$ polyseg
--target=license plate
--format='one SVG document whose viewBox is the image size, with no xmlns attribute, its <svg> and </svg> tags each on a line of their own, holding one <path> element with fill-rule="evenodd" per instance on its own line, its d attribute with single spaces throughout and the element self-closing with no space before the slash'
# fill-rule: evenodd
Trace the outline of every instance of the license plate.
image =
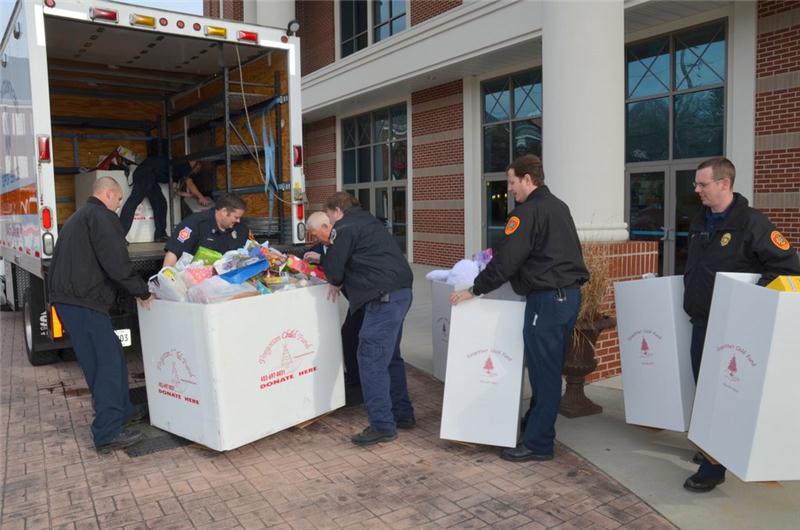
<svg viewBox="0 0 800 530">
<path fill-rule="evenodd" d="M 115 331 L 123 347 L 128 347 L 132 345 L 131 333 L 131 329 L 120 329 Z"/>
</svg>

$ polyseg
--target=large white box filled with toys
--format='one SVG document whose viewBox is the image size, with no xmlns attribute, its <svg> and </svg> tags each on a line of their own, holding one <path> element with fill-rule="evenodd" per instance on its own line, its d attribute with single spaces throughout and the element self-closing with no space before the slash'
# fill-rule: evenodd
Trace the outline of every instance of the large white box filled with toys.
<svg viewBox="0 0 800 530">
<path fill-rule="evenodd" d="M 184 254 L 176 266 L 163 269 L 150 282 L 151 289 L 160 299 L 154 301 L 149 309 L 138 309 L 151 424 L 159 428 L 220 451 L 233 449 L 344 406 L 345 401 L 338 305 L 327 299 L 327 287 L 321 270 L 313 268 L 293 256 L 286 256 L 264 245 L 249 241 L 246 247 L 222 255 L 201 247 L 195 256 Z"/>
</svg>

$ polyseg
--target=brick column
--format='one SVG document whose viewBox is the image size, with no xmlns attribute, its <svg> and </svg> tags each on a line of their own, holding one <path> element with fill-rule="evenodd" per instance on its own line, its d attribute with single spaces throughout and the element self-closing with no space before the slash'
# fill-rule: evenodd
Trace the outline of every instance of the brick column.
<svg viewBox="0 0 800 530">
<path fill-rule="evenodd" d="M 302 75 L 306 75 L 334 62 L 335 58 L 335 47 L 334 6 L 339 6 L 333 2 L 324 2 L 316 0 L 296 0 L 295 6 L 297 19 L 300 23 L 300 29 L 298 35 L 301 40 L 301 63 Z"/>
<path fill-rule="evenodd" d="M 757 73 L 755 170 L 754 187 L 754 206 L 769 216 L 794 246 L 800 245 L 800 3 L 793 1 L 759 1 L 758 7 Z"/>
<path fill-rule="evenodd" d="M 336 120 L 334 116 L 303 125 L 304 163 L 306 194 L 309 202 L 306 217 L 312 212 L 321 210 L 323 204 L 328 197 L 336 191 Z"/>
<path fill-rule="evenodd" d="M 464 186 L 463 101 L 462 80 L 420 91 L 412 94 L 411 118 L 413 211 L 413 236 L 414 262 L 444 267 L 449 267 L 464 256 Z"/>
</svg>

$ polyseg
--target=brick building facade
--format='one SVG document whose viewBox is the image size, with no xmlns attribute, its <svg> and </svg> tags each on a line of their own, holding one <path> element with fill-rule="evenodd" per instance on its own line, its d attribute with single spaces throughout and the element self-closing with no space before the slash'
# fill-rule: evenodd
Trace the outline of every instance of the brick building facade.
<svg viewBox="0 0 800 530">
<path fill-rule="evenodd" d="M 295 14 L 301 25 L 304 120 L 305 171 L 310 211 L 318 209 L 329 193 L 342 187 L 347 171 L 342 149 L 349 139 L 345 137 L 344 124 L 388 105 L 405 104 L 407 110 L 408 148 L 408 255 L 416 263 L 445 267 L 487 245 L 485 187 L 480 160 L 487 155 L 482 142 L 485 80 L 530 69 L 541 64 L 541 34 L 534 31 L 542 13 L 530 5 L 532 26 L 521 25 L 515 41 L 539 42 L 534 46 L 510 45 L 494 56 L 490 45 L 470 53 L 478 58 L 462 59 L 453 40 L 453 58 L 435 57 L 436 48 L 424 48 L 423 41 L 439 39 L 445 44 L 475 18 L 490 26 L 501 9 L 458 1 L 411 0 L 406 3 L 405 30 L 379 39 L 376 25 L 369 25 L 369 44 L 353 53 L 341 48 L 343 12 L 337 2 L 295 1 Z M 625 12 L 625 43 L 672 34 L 676 43 L 683 42 L 680 32 L 723 20 L 728 61 L 736 64 L 737 76 L 751 68 L 755 75 L 752 99 L 733 74 L 724 74 L 725 100 L 724 112 L 728 113 L 723 154 L 733 159 L 738 167 L 737 188 L 769 216 L 794 244 L 800 240 L 800 3 L 762 0 L 755 3 L 703 3 L 703 8 L 678 8 L 668 17 L 656 16 L 661 6 L 648 11 L 649 1 Z M 608 256 L 614 280 L 630 279 L 663 269 L 664 254 L 657 237 L 639 241 L 604 240 L 595 234 L 585 243 L 601 247 Z M 617 333 L 613 330 L 601 334 L 597 350 L 598 367 L 590 379 L 608 378 L 620 372 Z M 691 173 L 697 159 L 682 164 L 677 158 L 668 162 L 665 176 Z M 427 70 L 407 75 L 404 81 L 396 81 L 402 62 L 415 60 Z M 752 61 L 736 56 L 752 36 Z M 754 125 L 743 131 L 739 117 L 753 114 Z M 513 37 L 515 17 L 509 8 L 504 20 Z M 605 307 L 613 314 L 613 299 L 609 291 Z M 371 21 L 380 7 L 373 3 L 368 10 Z M 630 177 L 625 177 L 624 193 L 630 197 Z M 462 60 L 460 69 L 446 65 L 456 59 Z M 369 71 L 371 64 L 394 65 Z M 465 36 L 479 40 L 483 31 Z M 216 8 L 206 0 L 212 15 Z M 328 97 L 338 89 L 342 95 Z M 349 93 L 340 87 L 349 83 Z M 394 55 L 403 61 L 389 61 Z M 377 76 L 383 85 L 373 84 Z"/>
<path fill-rule="evenodd" d="M 779 227 L 793 244 L 800 245 L 800 3 L 793 1 L 761 1 L 758 5 L 757 73 L 755 171 L 755 206 L 768 215 Z"/>
</svg>

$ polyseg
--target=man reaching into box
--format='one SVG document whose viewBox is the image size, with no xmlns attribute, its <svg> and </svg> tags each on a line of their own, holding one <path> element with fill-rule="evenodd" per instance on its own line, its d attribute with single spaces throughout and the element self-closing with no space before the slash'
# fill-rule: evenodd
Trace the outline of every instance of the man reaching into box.
<svg viewBox="0 0 800 530">
<path fill-rule="evenodd" d="M 345 385 L 346 405 L 363 403 L 357 357 L 358 339 L 364 316 L 364 309 L 363 307 L 354 312 L 348 311 L 344 322 L 341 328 L 341 333 L 345 371 Z M 303 259 L 310 263 L 320 263 L 328 247 L 331 243 L 332 223 L 328 216 L 323 212 L 314 212 L 308 217 L 306 224 L 309 241 L 318 242 L 315 246 L 304 254 Z M 353 202 L 346 206 L 345 210 L 360 205 L 354 197 L 350 196 Z M 342 294 L 347 298 L 347 293 L 343 291 Z"/>
<path fill-rule="evenodd" d="M 334 225 L 329 237 L 330 244 L 320 262 L 330 283 L 328 298 L 334 301 L 340 290 L 345 290 L 350 303 L 349 312 L 354 313 L 364 308 L 364 316 L 359 335 L 357 355 L 362 390 L 370 425 L 351 439 L 354 444 L 363 446 L 395 440 L 397 428 L 412 428 L 415 424 L 414 410 L 407 392 L 405 367 L 400 351 L 403 322 L 411 304 L 413 275 L 407 261 L 395 239 L 378 219 L 359 207 L 348 207 L 352 200 L 346 192 L 337 192 L 326 201 L 325 209 Z"/>
<path fill-rule="evenodd" d="M 800 275 L 800 263 L 796 251 L 765 215 L 749 206 L 747 199 L 733 191 L 735 168 L 731 161 L 723 157 L 714 157 L 698 165 L 693 186 L 703 205 L 690 224 L 687 262 L 684 277 L 684 309 L 690 317 L 693 326 L 690 351 L 695 382 L 699 374 L 716 272 L 758 273 L 762 275 L 758 285 L 766 285 L 779 275 Z M 684 488 L 693 492 L 708 492 L 725 481 L 725 467 L 700 454 L 695 456 L 700 465 L 699 470 L 685 481 Z"/>
</svg>

